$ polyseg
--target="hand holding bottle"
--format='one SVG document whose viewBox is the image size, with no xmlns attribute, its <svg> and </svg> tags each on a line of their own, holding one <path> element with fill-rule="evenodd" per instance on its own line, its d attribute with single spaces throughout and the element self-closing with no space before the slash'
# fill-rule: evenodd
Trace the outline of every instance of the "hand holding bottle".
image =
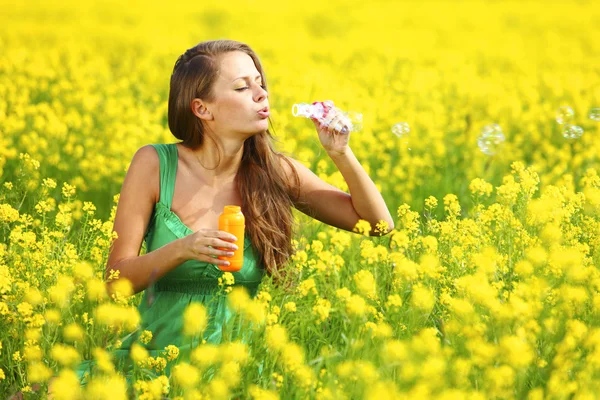
<svg viewBox="0 0 600 400">
<path fill-rule="evenodd" d="M 293 104 L 292 113 L 295 116 L 299 116 L 311 119 L 318 122 L 317 128 L 323 128 L 331 131 L 330 133 L 336 132 L 344 134 L 360 130 L 362 127 L 362 114 L 350 111 L 345 112 L 336 107 L 330 99 L 322 102 L 313 102 L 312 104 L 304 103 Z"/>
</svg>

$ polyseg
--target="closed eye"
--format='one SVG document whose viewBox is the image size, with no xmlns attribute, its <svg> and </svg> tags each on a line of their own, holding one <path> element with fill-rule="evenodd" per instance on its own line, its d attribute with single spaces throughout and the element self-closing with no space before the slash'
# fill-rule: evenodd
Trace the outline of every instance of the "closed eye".
<svg viewBox="0 0 600 400">
<path fill-rule="evenodd" d="M 240 92 L 246 90 L 250 88 L 247 86 L 245 87 L 239 88 L 235 89 L 235 90 Z M 260 85 L 263 90 L 266 90 L 266 86 L 264 85 Z"/>
</svg>

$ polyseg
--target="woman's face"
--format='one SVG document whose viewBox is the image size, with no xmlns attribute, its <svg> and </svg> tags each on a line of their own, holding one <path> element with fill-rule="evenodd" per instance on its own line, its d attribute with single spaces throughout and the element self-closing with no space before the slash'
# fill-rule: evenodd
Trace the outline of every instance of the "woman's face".
<svg viewBox="0 0 600 400">
<path fill-rule="evenodd" d="M 210 122 L 213 130 L 225 134 L 229 132 L 234 133 L 254 134 L 266 131 L 268 127 L 269 106 L 267 93 L 262 86 L 262 78 L 251 57 L 242 51 L 233 51 L 220 56 L 220 69 L 213 88 L 214 97 L 212 102 L 206 102 L 206 106 L 213 116 Z"/>
</svg>

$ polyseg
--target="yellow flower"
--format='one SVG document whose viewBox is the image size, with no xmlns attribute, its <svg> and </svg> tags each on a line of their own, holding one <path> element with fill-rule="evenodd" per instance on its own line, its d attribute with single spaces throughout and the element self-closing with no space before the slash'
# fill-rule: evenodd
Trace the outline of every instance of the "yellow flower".
<svg viewBox="0 0 600 400">
<path fill-rule="evenodd" d="M 169 345 L 165 347 L 165 351 L 163 353 L 166 357 L 168 361 L 172 361 L 176 359 L 179 355 L 179 348 L 173 345 Z"/>
<path fill-rule="evenodd" d="M 514 336 L 506 336 L 501 339 L 500 344 L 502 349 L 501 353 L 507 364 L 512 366 L 514 368 L 525 368 L 531 364 L 535 358 L 534 349 L 523 339 L 513 335 Z"/>
<path fill-rule="evenodd" d="M 82 328 L 77 324 L 75 323 L 71 323 L 64 328 L 63 333 L 64 338 L 68 341 L 73 342 L 79 342 L 83 340 L 84 336 L 84 332 Z"/>
<path fill-rule="evenodd" d="M 304 351 L 300 346 L 295 343 L 290 342 L 284 345 L 281 355 L 281 359 L 285 370 L 289 372 L 289 371 L 293 371 L 304 363 Z"/>
<path fill-rule="evenodd" d="M 136 328 L 140 321 L 140 316 L 138 310 L 133 307 L 124 307 L 116 304 L 106 303 L 98 306 L 94 311 L 96 321 L 100 324 L 115 328 L 124 328 L 128 330 L 132 330 Z"/>
<path fill-rule="evenodd" d="M 475 197 L 488 196 L 492 193 L 493 188 L 491 184 L 480 178 L 474 178 L 469 185 L 469 189 Z"/>
<path fill-rule="evenodd" d="M 397 278 L 401 280 L 410 282 L 416 280 L 418 276 L 419 265 L 412 261 L 406 258 L 399 258 L 396 262 L 395 269 L 394 267 L 394 272 Z"/>
<path fill-rule="evenodd" d="M 402 398 L 396 387 L 395 382 L 391 381 L 378 381 L 371 386 L 366 395 L 365 400 L 372 400 L 393 399 L 397 399 Z"/>
<path fill-rule="evenodd" d="M 132 283 L 128 279 L 124 278 L 119 278 L 112 281 L 110 285 L 110 294 L 112 299 L 116 302 L 122 304 L 127 304 L 127 298 L 133 295 L 134 291 Z"/>
<path fill-rule="evenodd" d="M 52 381 L 52 394 L 55 400 L 73 400 L 81 398 L 81 384 L 75 372 L 69 369 L 62 369 L 57 378 Z"/>
<path fill-rule="evenodd" d="M 79 362 L 81 357 L 78 351 L 73 347 L 58 343 L 52 347 L 51 352 L 51 357 L 64 367 L 72 366 Z"/>
<path fill-rule="evenodd" d="M 56 284 L 49 288 L 48 293 L 50 298 L 57 306 L 62 307 L 66 307 L 71 297 L 71 293 L 75 290 L 75 286 L 72 278 L 61 274 L 57 280 Z"/>
<path fill-rule="evenodd" d="M 59 320 L 60 322 L 61 315 L 59 311 L 54 309 L 50 309 L 45 312 L 44 316 L 48 324 L 53 325 L 58 324 Z"/>
<path fill-rule="evenodd" d="M 346 301 L 351 297 L 352 293 L 348 288 L 344 287 L 343 287 L 336 290 L 336 297 L 343 301 Z"/>
<path fill-rule="evenodd" d="M 401 307 L 403 303 L 402 300 L 401 296 L 396 294 L 391 294 L 393 295 L 389 295 L 387 300 L 386 305 L 389 308 L 397 307 Z"/>
<path fill-rule="evenodd" d="M 255 385 L 251 385 L 249 389 L 249 393 L 253 400 L 279 400 L 279 395 L 275 392 L 264 389 L 261 388 Z"/>
<path fill-rule="evenodd" d="M 44 299 L 41 292 L 36 288 L 29 288 L 26 295 L 26 299 L 31 305 L 35 306 L 39 305 L 43 303 Z"/>
<path fill-rule="evenodd" d="M 206 328 L 208 320 L 206 309 L 201 303 L 193 302 L 186 307 L 184 312 L 183 321 L 183 334 L 187 336 L 192 336 L 201 335 Z"/>
<path fill-rule="evenodd" d="M 92 278 L 94 273 L 93 268 L 88 262 L 79 262 L 74 265 L 72 269 L 74 277 L 79 281 L 86 281 L 91 278 Z"/>
<path fill-rule="evenodd" d="M 220 346 L 220 355 L 222 363 L 235 362 L 241 364 L 245 364 L 248 360 L 249 356 L 248 349 L 248 345 L 244 343 L 237 341 L 239 342 L 231 342 L 225 343 Z"/>
<path fill-rule="evenodd" d="M 427 313 L 431 312 L 435 304 L 435 295 L 431 289 L 418 285 L 413 287 L 413 290 L 411 296 L 411 303 L 414 307 L 423 312 Z"/>
<path fill-rule="evenodd" d="M 317 294 L 316 284 L 313 278 L 308 278 L 300 283 L 298 286 L 298 291 L 302 297 L 307 296 L 308 293 Z"/>
<path fill-rule="evenodd" d="M 347 299 L 346 304 L 346 310 L 351 316 L 360 317 L 364 316 L 367 311 L 367 305 L 363 297 L 357 295 L 353 295 Z"/>
<path fill-rule="evenodd" d="M 375 233 L 379 233 L 381 235 L 388 233 L 390 231 L 390 227 L 388 223 L 389 222 L 383 221 L 385 220 L 381 220 L 376 224 Z"/>
<path fill-rule="evenodd" d="M 218 378 L 222 378 L 230 388 L 238 386 L 241 380 L 240 373 L 240 366 L 237 362 L 233 361 L 229 361 L 222 364 L 219 370 L 218 374 Z"/>
<path fill-rule="evenodd" d="M 85 398 L 92 399 L 128 400 L 127 389 L 127 385 L 124 377 L 117 375 L 98 377 L 94 379 L 87 384 Z"/>
<path fill-rule="evenodd" d="M 22 303 L 21 303 L 17 306 L 17 310 L 22 317 L 27 317 L 31 316 L 33 312 L 33 308 L 32 307 L 29 303 L 25 302 Z"/>
<path fill-rule="evenodd" d="M 75 195 L 76 189 L 76 187 L 71 185 L 64 181 L 62 189 L 62 193 L 63 197 L 68 198 L 69 198 Z"/>
<path fill-rule="evenodd" d="M 316 302 L 312 309 L 313 315 L 317 316 L 317 320 L 318 322 L 322 322 L 326 320 L 329 316 L 329 315 L 331 308 L 331 303 L 326 299 L 319 298 Z"/>
<path fill-rule="evenodd" d="M 461 207 L 458 200 L 457 196 L 453 194 L 447 194 L 443 199 L 445 210 L 449 218 L 456 218 L 460 215 L 461 211 Z"/>
<path fill-rule="evenodd" d="M 8 204 L 0 204 L 0 222 L 11 223 L 17 221 L 19 218 L 19 212 L 11 206 Z"/>
<path fill-rule="evenodd" d="M 85 201 L 84 203 L 82 211 L 88 214 L 89 215 L 93 215 L 96 210 L 96 206 L 93 203 Z"/>
<path fill-rule="evenodd" d="M 182 387 L 188 389 L 196 386 L 200 379 L 200 375 L 198 369 L 192 365 L 182 362 L 173 367 L 173 378 L 175 382 Z"/>
<path fill-rule="evenodd" d="M 96 361 L 98 368 L 102 371 L 109 374 L 114 373 L 115 369 L 113 364 L 111 360 L 111 355 L 105 350 L 101 348 L 94 348 L 92 352 L 93 356 Z"/>
<path fill-rule="evenodd" d="M 267 328 L 266 333 L 266 338 L 265 340 L 268 348 L 272 350 L 277 352 L 282 350 L 285 345 L 288 341 L 287 331 L 283 326 L 276 324 L 278 325 L 273 325 Z"/>
<path fill-rule="evenodd" d="M 212 365 L 216 363 L 219 359 L 219 349 L 217 346 L 210 344 L 203 344 L 193 350 L 190 357 L 192 362 L 199 367 L 204 368 Z"/>
<path fill-rule="evenodd" d="M 107 296 L 106 284 L 101 280 L 96 278 L 92 278 L 86 282 L 87 295 L 88 301 L 100 301 L 104 300 Z"/>
<path fill-rule="evenodd" d="M 130 352 L 130 356 L 133 361 L 138 365 L 142 366 L 145 363 L 149 356 L 149 354 L 145 347 L 142 346 L 137 343 L 134 343 L 131 347 Z"/>
<path fill-rule="evenodd" d="M 148 344 L 152 339 L 153 336 L 151 331 L 147 330 L 144 330 L 140 336 L 139 341 L 144 344 Z"/>
<path fill-rule="evenodd" d="M 237 286 L 227 295 L 228 305 L 236 312 L 240 312 L 245 309 L 250 301 L 250 297 L 246 288 L 242 286 Z"/>
<path fill-rule="evenodd" d="M 440 271 L 444 270 L 439 266 L 439 261 L 437 257 L 430 254 L 426 254 L 421 257 L 420 262 L 420 270 L 422 274 L 430 278 L 435 279 L 439 279 L 441 275 Z"/>
<path fill-rule="evenodd" d="M 371 225 L 368 221 L 362 219 L 358 219 L 360 220 L 358 221 L 353 229 L 353 231 L 365 236 L 369 236 L 371 231 L 372 230 Z"/>
<path fill-rule="evenodd" d="M 46 382 L 52 377 L 53 371 L 49 368 L 42 362 L 34 362 L 29 364 L 27 372 L 29 381 L 32 382 L 36 382 L 41 383 Z"/>
<path fill-rule="evenodd" d="M 376 283 L 374 277 L 370 271 L 366 270 L 361 270 L 354 274 L 353 279 L 356 286 L 359 292 L 365 296 L 372 299 L 376 297 Z"/>
<path fill-rule="evenodd" d="M 218 282 L 219 286 L 228 285 L 232 285 L 235 283 L 235 279 L 232 273 L 228 272 L 224 272 L 222 276 L 218 278 Z"/>
<path fill-rule="evenodd" d="M 425 207 L 430 210 L 432 210 L 436 208 L 438 204 L 438 200 L 433 196 L 428 196 L 425 200 Z"/>
<path fill-rule="evenodd" d="M 230 395 L 229 388 L 227 382 L 224 378 L 216 378 L 212 379 L 208 386 L 209 399 L 220 400 L 226 400 L 230 399 Z"/>
<path fill-rule="evenodd" d="M 46 178 L 44 179 L 43 180 L 43 186 L 49 189 L 52 189 L 56 188 L 57 184 L 55 180 L 51 178 Z"/>
</svg>

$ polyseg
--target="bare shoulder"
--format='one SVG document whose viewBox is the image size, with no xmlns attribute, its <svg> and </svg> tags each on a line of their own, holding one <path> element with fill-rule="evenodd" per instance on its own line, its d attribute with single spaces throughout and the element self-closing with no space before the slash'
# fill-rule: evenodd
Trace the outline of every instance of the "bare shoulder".
<svg viewBox="0 0 600 400">
<path fill-rule="evenodd" d="M 139 256 L 143 239 L 149 223 L 155 204 L 158 200 L 160 189 L 160 170 L 158 153 L 150 144 L 137 150 L 132 159 L 123 182 L 117 207 L 114 223 L 114 230 L 118 236 L 111 249 L 106 268 L 106 272 L 123 259 Z"/>
<path fill-rule="evenodd" d="M 135 190 L 146 195 L 153 203 L 158 201 L 160 190 L 159 184 L 160 178 L 160 161 L 156 149 L 151 145 L 145 145 L 137 150 L 134 155 L 129 166 L 126 179 L 127 183 Z"/>
</svg>

